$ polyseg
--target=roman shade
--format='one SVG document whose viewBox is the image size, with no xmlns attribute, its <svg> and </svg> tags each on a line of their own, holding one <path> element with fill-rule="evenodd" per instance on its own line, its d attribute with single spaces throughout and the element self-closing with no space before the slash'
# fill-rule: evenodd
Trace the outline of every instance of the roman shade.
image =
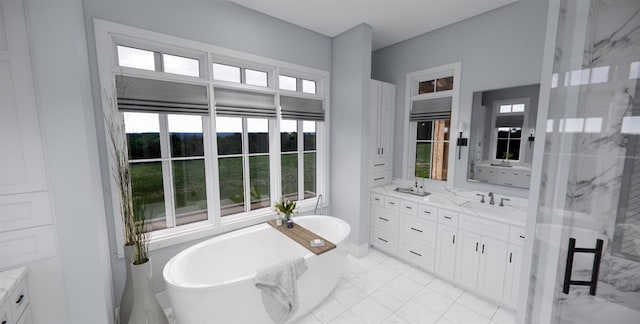
<svg viewBox="0 0 640 324">
<path fill-rule="evenodd" d="M 410 121 L 420 121 L 437 120 L 448 119 L 451 117 L 452 97 L 442 97 L 444 98 L 427 99 L 412 101 L 411 106 Z"/>
<path fill-rule="evenodd" d="M 149 79 L 137 77 L 117 75 L 116 80 L 117 102 L 118 109 L 122 111 L 143 112 L 170 113 L 208 114 L 210 110 L 208 91 L 206 85 L 200 85 L 187 83 Z"/>
<path fill-rule="evenodd" d="M 495 127 L 519 127 L 521 128 L 523 126 L 524 116 L 522 115 L 498 115 L 496 118 L 496 123 Z"/>
<path fill-rule="evenodd" d="M 283 119 L 308 120 L 324 121 L 325 117 L 323 100 L 288 96 L 280 95 L 281 117 Z"/>
<path fill-rule="evenodd" d="M 276 118 L 275 94 L 243 90 L 222 88 L 214 88 L 214 95 L 216 111 L 216 115 L 222 116 L 235 117 L 264 118 Z"/>
</svg>

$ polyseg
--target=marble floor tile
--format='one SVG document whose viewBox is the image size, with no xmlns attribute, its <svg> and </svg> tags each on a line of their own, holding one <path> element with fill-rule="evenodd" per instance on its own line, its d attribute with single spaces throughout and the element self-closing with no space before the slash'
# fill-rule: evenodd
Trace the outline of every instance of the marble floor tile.
<svg viewBox="0 0 640 324">
<path fill-rule="evenodd" d="M 498 305 L 485 300 L 472 293 L 465 291 L 455 302 L 459 304 L 468 308 L 482 316 L 486 317 L 487 319 L 491 319 L 498 309 Z"/>
<path fill-rule="evenodd" d="M 377 250 L 372 248 L 373 249 L 370 249 L 368 254 L 366 255 L 375 261 L 379 263 L 381 263 L 391 258 L 393 258 L 386 254 Z"/>
<path fill-rule="evenodd" d="M 322 324 L 322 322 L 317 319 L 312 313 L 309 313 L 295 322 L 295 324 Z"/>
<path fill-rule="evenodd" d="M 351 311 L 360 318 L 366 323 L 369 324 L 380 323 L 390 316 L 393 312 L 387 308 L 371 297 L 367 297 L 359 303 L 352 307 Z"/>
<path fill-rule="evenodd" d="M 368 295 L 372 293 L 384 285 L 386 282 L 378 277 L 373 275 L 369 272 L 366 272 L 351 280 L 350 283 L 357 288 L 364 292 Z"/>
<path fill-rule="evenodd" d="M 386 282 L 388 282 L 392 280 L 400 275 L 400 272 L 394 270 L 381 264 L 375 266 L 368 271 L 370 273 L 374 276 Z"/>
<path fill-rule="evenodd" d="M 345 311 L 347 308 L 339 302 L 333 297 L 329 296 L 317 307 L 311 312 L 320 322 L 324 324 L 329 322 Z"/>
<path fill-rule="evenodd" d="M 403 274 L 394 279 L 387 284 L 388 285 L 394 288 L 404 291 L 412 296 L 424 288 L 424 285 L 414 280 Z"/>
<path fill-rule="evenodd" d="M 331 321 L 328 323 L 333 324 L 364 324 L 367 323 L 356 315 L 356 314 L 349 310 L 347 310 Z"/>
<path fill-rule="evenodd" d="M 357 288 L 349 282 L 347 282 L 341 285 L 340 285 L 332 292 L 332 296 L 342 304 L 347 307 L 350 307 L 354 305 L 359 302 L 367 296 L 367 294 L 361 290 Z"/>
<path fill-rule="evenodd" d="M 415 324 L 435 324 L 451 305 L 451 304 L 442 302 L 440 299 L 446 299 L 435 293 L 432 293 L 436 296 L 433 296 L 432 302 L 426 302 L 421 298 L 417 298 L 418 295 L 399 308 L 399 309 L 394 313 L 408 323 Z"/>
<path fill-rule="evenodd" d="M 395 312 L 398 308 L 408 301 L 413 295 L 402 290 L 394 288 L 389 285 L 385 285 L 370 295 L 374 299 L 390 310 Z"/>
<path fill-rule="evenodd" d="M 425 272 L 418 268 L 414 267 L 409 267 L 407 270 L 402 273 L 404 275 L 415 281 L 419 282 L 423 286 L 428 284 L 435 279 L 434 278 L 434 277 Z"/>
<path fill-rule="evenodd" d="M 430 283 L 426 286 L 430 289 L 450 299 L 455 300 L 463 294 L 463 290 L 448 283 L 440 279 L 435 279 Z"/>
<path fill-rule="evenodd" d="M 499 307 L 495 314 L 491 320 L 491 324 L 517 324 L 515 317 L 515 313 L 512 311 Z"/>
<path fill-rule="evenodd" d="M 382 265 L 390 268 L 397 272 L 403 272 L 407 270 L 410 266 L 404 262 L 398 260 L 394 258 L 388 258 L 387 260 L 380 263 Z"/>
<path fill-rule="evenodd" d="M 456 303 L 454 303 L 445 313 L 438 321 L 437 324 L 489 324 L 489 319 L 483 316 L 482 316 L 468 308 Z"/>
<path fill-rule="evenodd" d="M 384 324 L 407 324 L 409 323 L 394 313 L 382 322 Z"/>
</svg>

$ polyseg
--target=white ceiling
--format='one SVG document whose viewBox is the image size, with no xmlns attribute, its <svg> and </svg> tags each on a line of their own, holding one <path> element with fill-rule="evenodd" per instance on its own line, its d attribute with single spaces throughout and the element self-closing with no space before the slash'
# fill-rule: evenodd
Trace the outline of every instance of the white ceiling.
<svg viewBox="0 0 640 324">
<path fill-rule="evenodd" d="M 427 32 L 446 26 L 519 0 L 229 0 L 240 5 L 328 36 L 333 37 L 361 23 L 367 23 L 373 27 L 373 50 L 379 49 Z"/>
</svg>

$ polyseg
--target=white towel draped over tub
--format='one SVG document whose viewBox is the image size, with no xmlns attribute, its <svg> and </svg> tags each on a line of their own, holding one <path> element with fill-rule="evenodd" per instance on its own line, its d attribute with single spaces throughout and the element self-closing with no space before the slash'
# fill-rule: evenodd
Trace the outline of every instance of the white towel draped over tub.
<svg viewBox="0 0 640 324">
<path fill-rule="evenodd" d="M 266 311 L 274 322 L 280 324 L 285 322 L 293 316 L 298 308 L 297 280 L 307 269 L 307 264 L 305 259 L 301 257 L 300 258 L 290 259 L 267 266 L 258 270 L 254 282 L 256 287 L 261 289 L 263 302 Z"/>
</svg>

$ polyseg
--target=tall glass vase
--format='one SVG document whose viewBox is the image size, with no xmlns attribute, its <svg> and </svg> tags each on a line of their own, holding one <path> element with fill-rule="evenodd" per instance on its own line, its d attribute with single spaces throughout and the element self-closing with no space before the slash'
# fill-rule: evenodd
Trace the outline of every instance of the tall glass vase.
<svg viewBox="0 0 640 324">
<path fill-rule="evenodd" d="M 133 307 L 128 324 L 168 324 L 168 320 L 164 311 L 159 304 L 153 291 L 152 281 L 151 262 L 149 261 L 138 265 L 132 263 L 131 267 L 133 294 Z"/>
<path fill-rule="evenodd" d="M 126 277 L 125 286 L 121 297 L 119 309 L 119 324 L 127 324 L 130 317 L 133 305 L 133 295 L 131 273 L 131 267 L 134 256 L 133 245 L 124 245 L 124 260 L 126 272 Z"/>
</svg>

